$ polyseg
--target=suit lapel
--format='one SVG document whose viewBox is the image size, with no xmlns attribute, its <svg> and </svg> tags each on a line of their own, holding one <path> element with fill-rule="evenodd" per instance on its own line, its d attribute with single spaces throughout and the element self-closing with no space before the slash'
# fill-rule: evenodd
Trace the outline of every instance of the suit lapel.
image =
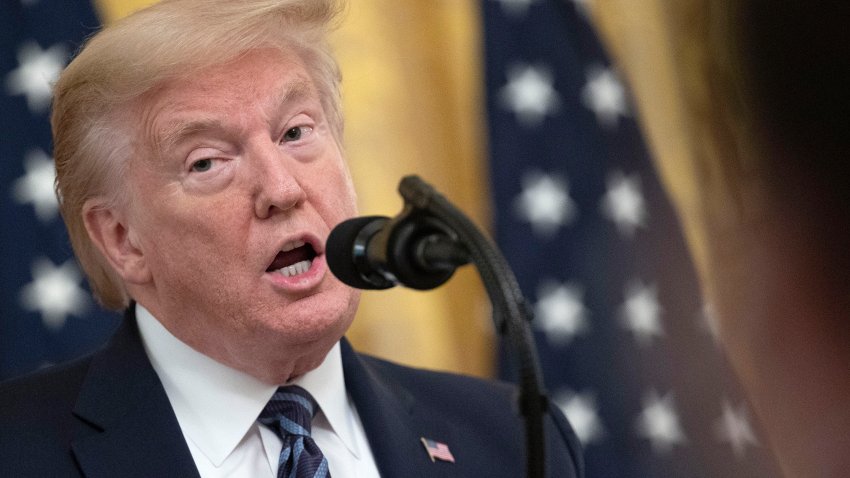
<svg viewBox="0 0 850 478">
<path fill-rule="evenodd" d="M 422 411 L 409 391 L 378 371 L 354 352 L 347 340 L 343 338 L 341 345 L 346 386 L 357 408 L 381 476 L 427 477 L 444 476 L 442 472 L 449 472 L 446 476 L 450 476 L 454 466 L 446 463 L 433 463 L 421 441 L 423 437 L 451 444 L 455 435 L 452 424 L 435 423 L 434 417 Z"/>
<path fill-rule="evenodd" d="M 94 357 L 80 393 L 74 412 L 87 432 L 72 442 L 72 450 L 84 476 L 95 478 L 120 476 L 125 477 L 169 476 L 198 477 L 198 472 L 161 382 L 150 364 L 139 337 L 134 314 L 131 307 L 121 326 L 105 349 Z M 360 358 L 344 338 L 341 345 L 346 386 L 357 408 L 381 476 L 420 478 L 436 476 L 452 476 L 453 465 L 432 462 L 421 442 L 422 437 L 452 444 L 456 434 L 451 423 L 436 423 L 433 417 L 419 407 L 410 392 Z"/>
<path fill-rule="evenodd" d="M 84 475 L 90 477 L 176 476 L 197 477 L 198 473 L 173 411 L 159 379 L 149 362 L 138 333 L 132 306 L 118 331 L 105 349 L 94 357 L 80 393 L 74 412 L 86 427 L 93 428 L 101 433 L 91 433 L 72 442 L 72 449 Z"/>
</svg>

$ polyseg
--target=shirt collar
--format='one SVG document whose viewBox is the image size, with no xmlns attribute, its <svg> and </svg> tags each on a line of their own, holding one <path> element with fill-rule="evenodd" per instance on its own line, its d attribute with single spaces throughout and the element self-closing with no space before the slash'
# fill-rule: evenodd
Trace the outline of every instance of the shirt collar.
<svg viewBox="0 0 850 478">
<path fill-rule="evenodd" d="M 247 434 L 277 387 L 261 381 L 250 375 L 222 364 L 192 348 L 172 335 L 149 311 L 137 303 L 136 310 L 137 322 L 144 346 L 154 368 L 161 380 L 184 436 L 193 442 L 215 466 L 220 466 Z M 311 393 L 319 405 L 329 426 L 352 453 L 358 454 L 353 427 L 352 407 L 349 403 L 345 388 L 339 343 L 336 343 L 320 366 L 293 381 Z"/>
</svg>

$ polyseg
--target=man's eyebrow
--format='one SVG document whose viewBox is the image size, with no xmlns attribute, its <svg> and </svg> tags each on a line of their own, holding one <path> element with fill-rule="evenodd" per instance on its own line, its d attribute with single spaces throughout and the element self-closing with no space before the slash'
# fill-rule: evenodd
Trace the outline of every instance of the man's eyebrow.
<svg viewBox="0 0 850 478">
<path fill-rule="evenodd" d="M 299 77 L 288 83 L 278 96 L 275 106 L 282 108 L 288 103 L 294 102 L 302 99 L 308 97 L 313 90 L 312 83 L 305 79 Z"/>
<path fill-rule="evenodd" d="M 170 124 L 156 133 L 153 142 L 156 148 L 160 153 L 164 153 L 168 151 L 182 140 L 193 135 L 205 132 L 225 129 L 223 125 L 219 120 L 211 119 L 201 119 L 185 122 L 177 121 Z"/>
</svg>

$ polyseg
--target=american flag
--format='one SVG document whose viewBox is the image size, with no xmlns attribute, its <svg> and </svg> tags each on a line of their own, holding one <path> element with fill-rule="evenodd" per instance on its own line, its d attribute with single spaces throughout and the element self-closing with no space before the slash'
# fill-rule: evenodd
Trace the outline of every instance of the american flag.
<svg viewBox="0 0 850 478">
<path fill-rule="evenodd" d="M 105 341 L 119 321 L 117 315 L 107 313 L 95 305 L 86 288 L 81 271 L 73 257 L 53 192 L 54 169 L 51 157 L 51 139 L 48 119 L 51 96 L 50 86 L 87 34 L 92 33 L 100 23 L 89 2 L 68 2 L 60 0 L 1 0 L 0 5 L 0 129 L 3 135 L 0 145 L 0 261 L 0 313 L 0 379 L 11 377 L 42 366 L 63 361 L 98 347 Z"/>
<path fill-rule="evenodd" d="M 588 21 L 588 0 L 483 0 L 486 81 L 495 236 L 535 311 L 533 325 L 548 391 L 572 423 L 585 447 L 588 477 L 766 477 L 779 475 L 712 333 L 709 309 L 700 300 L 698 285 L 674 213 L 656 177 L 638 129 L 625 85 L 606 57 Z M 502 357 L 502 375 L 513 377 L 511 357 Z"/>
<path fill-rule="evenodd" d="M 449 448 L 446 444 L 427 438 L 422 437 L 421 441 L 433 463 L 438 460 L 454 463 L 455 460 Z"/>
</svg>

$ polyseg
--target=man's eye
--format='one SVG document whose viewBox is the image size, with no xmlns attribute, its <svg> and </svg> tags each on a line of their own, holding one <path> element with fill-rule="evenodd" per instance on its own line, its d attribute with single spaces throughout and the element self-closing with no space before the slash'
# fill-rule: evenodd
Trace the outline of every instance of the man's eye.
<svg viewBox="0 0 850 478">
<path fill-rule="evenodd" d="M 304 126 L 300 126 L 291 128 L 285 132 L 283 139 L 285 141 L 297 141 L 310 132 L 312 128 Z"/>
<path fill-rule="evenodd" d="M 212 159 L 202 159 L 194 162 L 191 166 L 191 170 L 194 172 L 205 172 L 210 170 L 212 166 Z"/>
</svg>

